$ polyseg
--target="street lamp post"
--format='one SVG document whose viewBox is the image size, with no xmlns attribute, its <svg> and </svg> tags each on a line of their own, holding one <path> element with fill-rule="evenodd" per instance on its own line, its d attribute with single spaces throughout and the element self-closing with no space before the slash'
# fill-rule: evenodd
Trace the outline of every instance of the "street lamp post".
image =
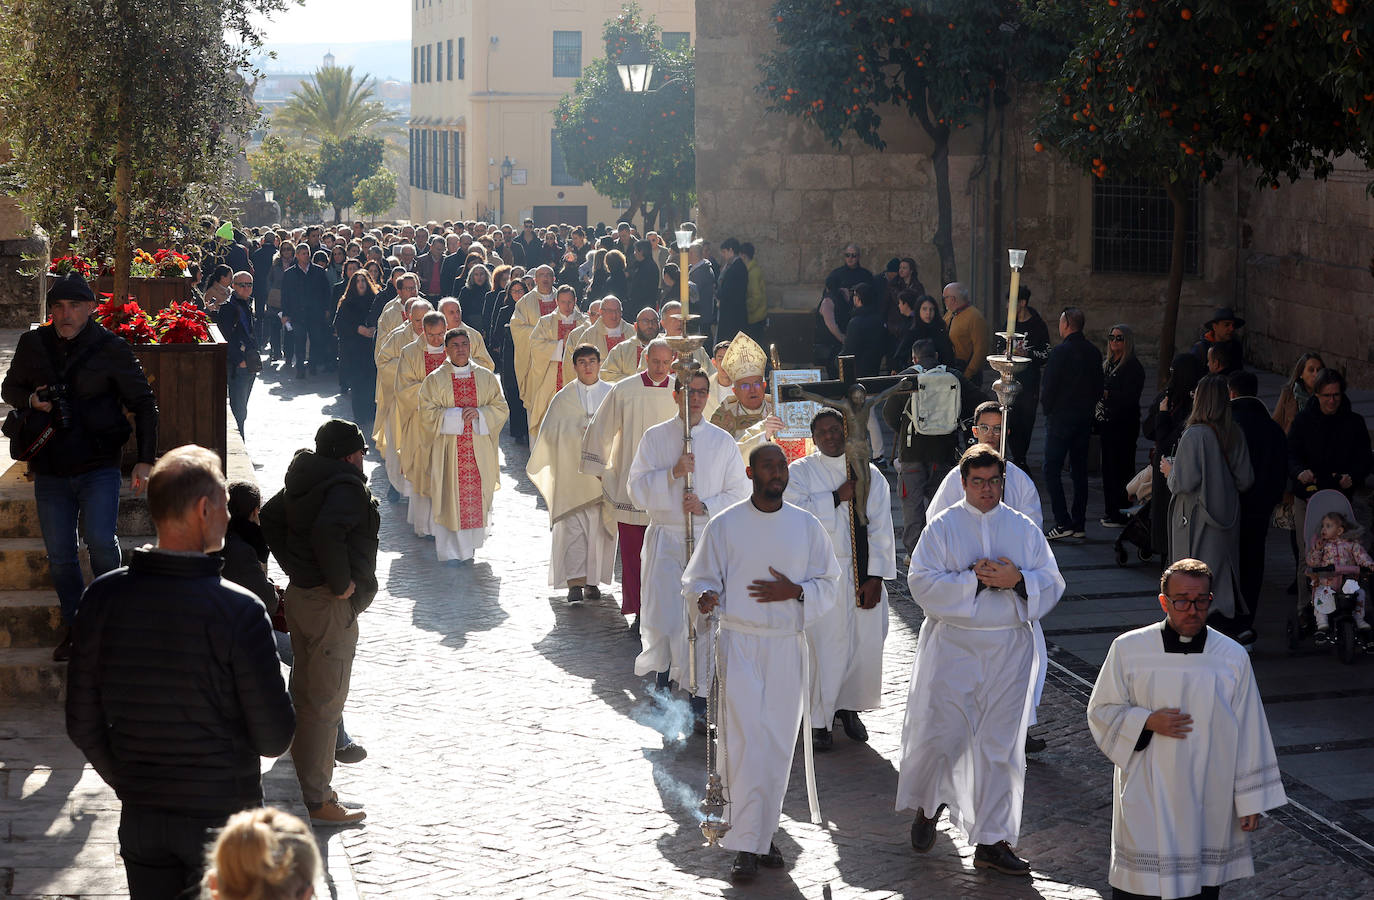
<svg viewBox="0 0 1374 900">
<path fill-rule="evenodd" d="M 499 189 L 499 196 L 498 200 L 499 206 L 498 223 L 498 227 L 505 222 L 504 207 L 504 185 L 506 180 L 512 176 L 515 166 L 515 161 L 505 156 L 500 166 Z"/>
<path fill-rule="evenodd" d="M 318 204 L 324 199 L 326 192 L 326 186 L 318 183 L 312 183 L 307 186 L 307 192 L 309 197 Z"/>
</svg>

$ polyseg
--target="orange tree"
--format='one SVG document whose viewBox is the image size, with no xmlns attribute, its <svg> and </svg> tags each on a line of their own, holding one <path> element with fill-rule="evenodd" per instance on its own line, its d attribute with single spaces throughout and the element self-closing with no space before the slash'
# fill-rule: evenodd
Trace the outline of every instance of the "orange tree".
<svg viewBox="0 0 1374 900">
<path fill-rule="evenodd" d="M 1132 177 L 1152 180 L 1167 191 L 1173 210 L 1172 248 L 1160 345 L 1161 374 L 1174 354 L 1187 222 L 1186 195 L 1189 184 L 1215 182 L 1227 163 L 1247 166 L 1258 185 L 1277 188 L 1282 177 L 1294 181 L 1306 174 L 1323 179 L 1332 171 L 1334 158 L 1349 151 L 1370 165 L 1374 160 L 1374 7 L 1347 0 L 1056 0 L 1026 0 L 1028 19 L 1074 45 L 1058 74 L 1047 82 L 1037 126 L 1037 151 L 1050 146 L 1097 177 Z"/>
<path fill-rule="evenodd" d="M 1017 81 L 1040 78 L 1052 72 L 1064 52 L 1050 31 L 1028 25 L 1014 0 L 776 0 L 771 11 L 780 46 L 762 62 L 763 81 L 758 87 L 770 109 L 813 123 L 838 148 L 848 134 L 880 150 L 887 145 L 881 134 L 884 107 L 911 116 L 928 136 L 936 190 L 938 220 L 933 242 L 940 260 L 942 281 L 956 280 L 948 159 L 950 137 L 1009 102 Z"/>
<path fill-rule="evenodd" d="M 593 185 L 600 194 L 628 199 L 627 221 L 642 211 L 646 232 L 660 217 L 668 228 L 694 203 L 695 185 L 694 114 L 694 57 L 690 47 L 675 50 L 663 47 L 662 32 L 652 19 L 641 20 L 639 6 L 629 3 L 616 18 L 606 22 L 604 33 L 605 56 L 590 63 L 555 110 L 555 133 L 563 151 L 568 174 Z M 646 51 L 655 69 L 649 92 L 640 95 L 628 94 L 622 87 L 616 66 L 622 55 L 631 50 Z"/>
</svg>

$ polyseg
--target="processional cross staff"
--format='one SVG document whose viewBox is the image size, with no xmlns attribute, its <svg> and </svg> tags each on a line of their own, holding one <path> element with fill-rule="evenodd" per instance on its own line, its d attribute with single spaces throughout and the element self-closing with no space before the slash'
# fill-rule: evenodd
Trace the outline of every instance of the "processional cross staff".
<svg viewBox="0 0 1374 900">
<path fill-rule="evenodd" d="M 875 406 L 894 393 L 908 393 L 916 389 L 916 380 L 911 376 L 881 376 L 858 378 L 853 376 L 854 356 L 839 356 L 838 361 L 840 379 L 781 386 L 779 398 L 784 402 L 811 401 L 838 410 L 843 417 L 846 431 L 845 455 L 850 477 L 856 482 L 852 507 L 859 525 L 867 526 L 866 506 L 870 487 L 869 461 L 874 457 L 868 429 L 869 419 Z"/>
<path fill-rule="evenodd" d="M 781 401 L 811 401 L 838 410 L 842 415 L 846 433 L 845 452 L 848 475 L 855 482 L 850 511 L 851 563 L 856 605 L 868 609 L 860 589 L 868 569 L 867 504 L 870 488 L 870 463 L 873 453 L 868 429 L 869 419 L 875 406 L 894 394 L 911 392 L 917 388 L 913 376 L 881 376 L 861 378 L 853 377 L 854 361 L 852 356 L 838 357 L 840 379 L 782 386 L 778 392 Z"/>
</svg>

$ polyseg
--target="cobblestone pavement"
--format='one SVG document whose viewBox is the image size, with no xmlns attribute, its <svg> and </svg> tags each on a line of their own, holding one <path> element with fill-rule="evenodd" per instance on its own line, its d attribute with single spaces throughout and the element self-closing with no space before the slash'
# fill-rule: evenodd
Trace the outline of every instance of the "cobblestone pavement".
<svg viewBox="0 0 1374 900">
<path fill-rule="evenodd" d="M 704 780 L 704 742 L 662 721 L 631 666 L 637 649 L 613 600 L 570 607 L 546 581 L 547 516 L 523 473 L 525 451 L 506 441 L 492 537 L 471 566 L 438 564 L 430 542 L 414 538 L 401 504 L 383 504 L 381 594 L 364 617 L 347 714 L 350 731 L 371 753 L 364 763 L 336 770 L 340 797 L 367 803 L 367 825 L 340 833 L 329 848 L 342 844 L 363 897 L 700 897 L 707 896 L 883 898 L 901 896 L 1090 898 L 1107 892 L 1111 766 L 1091 743 L 1082 712 L 1088 689 L 1081 663 L 1053 667 L 1037 730 L 1051 746 L 1030 761 L 1020 851 L 1034 866 L 1035 878 L 1021 881 L 972 869 L 972 848 L 953 836 L 946 821 L 932 853 L 919 857 L 908 845 L 909 814 L 893 812 L 900 727 L 920 611 L 896 584 L 885 664 L 885 707 L 864 716 L 873 739 L 862 746 L 837 733 L 835 751 L 816 758 L 825 828 L 808 823 L 798 755 L 778 843 L 789 863 L 783 872 L 764 871 L 754 885 L 737 890 L 725 880 L 731 854 L 703 846 L 693 814 Z M 1374 877 L 1350 853 L 1332 854 L 1304 816 L 1266 822 L 1254 841 L 1260 877 L 1226 890 L 1227 897 L 1374 897 Z M 285 381 L 269 369 L 253 395 L 247 437 L 265 495 L 278 487 L 292 448 L 308 445 L 323 414 L 348 415 L 347 403 L 317 392 L 323 380 Z M 368 459 L 375 491 L 384 495 L 384 477 Z M 1088 572 L 1069 572 L 1070 591 Z"/>
</svg>

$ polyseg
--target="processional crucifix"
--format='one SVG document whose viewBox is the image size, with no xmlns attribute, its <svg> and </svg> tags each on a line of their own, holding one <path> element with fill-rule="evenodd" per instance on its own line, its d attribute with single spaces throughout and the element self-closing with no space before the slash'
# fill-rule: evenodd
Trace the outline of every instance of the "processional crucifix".
<svg viewBox="0 0 1374 900">
<path fill-rule="evenodd" d="M 856 605 L 863 607 L 863 599 L 859 589 L 867 572 L 869 560 L 867 503 L 870 490 L 870 461 L 873 455 L 868 426 L 874 408 L 890 396 L 915 390 L 917 383 L 914 376 L 884 376 L 860 378 L 853 377 L 854 361 L 853 356 L 841 356 L 837 359 L 840 379 L 782 386 L 778 392 L 781 401 L 811 401 L 840 411 L 846 431 L 845 453 L 848 476 L 855 482 L 850 511 L 851 562 Z"/>
</svg>

